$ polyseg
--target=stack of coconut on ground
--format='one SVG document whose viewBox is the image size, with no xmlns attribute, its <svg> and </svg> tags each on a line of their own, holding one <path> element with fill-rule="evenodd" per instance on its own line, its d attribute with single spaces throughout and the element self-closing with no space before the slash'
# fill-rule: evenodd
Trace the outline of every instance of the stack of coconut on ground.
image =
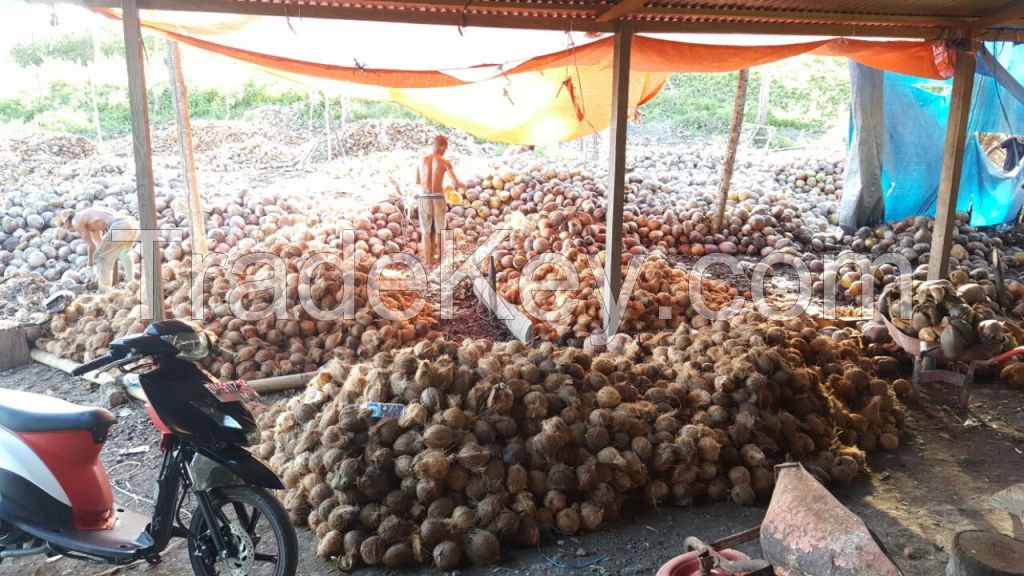
<svg viewBox="0 0 1024 576">
<path fill-rule="evenodd" d="M 392 204 L 373 205 L 369 214 L 352 219 L 324 219 L 310 214 L 298 219 L 272 203 L 269 196 L 255 196 L 222 209 L 214 203 L 210 223 L 211 252 L 228 255 L 221 266 L 214 256 L 209 267 L 199 266 L 203 278 L 196 278 L 203 309 L 193 309 L 192 257 L 176 245 L 164 249 L 165 303 L 172 318 L 198 318 L 239 355 L 230 361 L 218 360 L 210 367 L 221 377 L 259 378 L 312 371 L 336 355 L 351 359 L 365 357 L 431 336 L 437 318 L 428 306 L 419 316 L 399 323 L 373 314 L 367 294 L 367 276 L 376 256 L 400 251 L 408 234 L 408 225 Z M 113 337 L 141 329 L 137 281 L 103 294 L 84 294 L 62 315 L 55 317 L 51 325 L 53 337 L 40 340 L 37 345 L 61 356 L 82 361 L 102 354 Z M 280 301 L 288 317 L 281 319 L 269 309 L 276 293 L 272 290 L 254 291 L 233 305 L 229 295 L 239 282 L 269 279 L 274 273 L 273 263 L 259 258 L 247 266 L 243 258 L 249 256 L 272 255 L 285 265 Z M 307 256 L 332 249 L 341 255 L 343 242 L 352 247 L 352 255 L 339 267 L 326 265 L 308 269 L 309 279 L 300 283 L 300 268 Z M 408 308 L 418 293 L 392 290 L 381 293 L 384 306 L 397 311 Z M 352 316 L 320 321 L 310 312 L 340 310 L 351 299 Z"/>
<path fill-rule="evenodd" d="M 822 481 L 846 484 L 864 467 L 863 449 L 898 447 L 901 410 L 888 383 L 875 374 L 893 367 L 862 356 L 855 335 L 840 331 L 824 336 L 812 321 L 798 320 L 763 326 L 751 315 L 711 324 L 699 316 L 649 343 L 646 353 L 595 355 L 546 343 L 531 349 L 518 342 L 424 340 L 412 348 L 376 355 L 371 361 L 354 365 L 332 362 L 310 382 L 304 394 L 279 402 L 261 416 L 264 435 L 258 451 L 282 476 L 288 489 L 284 500 L 294 522 L 316 531 L 321 557 L 337 557 L 344 570 L 367 564 L 394 568 L 421 562 L 447 571 L 463 563 L 482 565 L 498 562 L 502 545 L 537 545 L 542 533 L 554 530 L 564 534 L 595 530 L 616 517 L 627 503 L 688 505 L 699 499 L 731 499 L 744 505 L 769 496 L 773 487 L 772 465 L 790 459 L 802 460 Z M 374 419 L 365 403 L 403 403 L 401 417 Z"/>
<path fill-rule="evenodd" d="M 425 306 L 420 317 L 400 326 L 384 322 L 365 309 L 364 280 L 372 257 L 398 251 L 417 252 L 419 229 L 396 204 L 361 204 L 340 191 L 336 194 L 295 192 L 286 180 L 252 191 L 217 174 L 204 173 L 202 183 L 210 248 L 232 260 L 261 251 L 281 255 L 287 263 L 287 319 L 254 321 L 224 318 L 227 290 L 239 280 L 252 279 L 258 268 L 237 275 L 212 269 L 207 275 L 203 310 L 194 310 L 187 289 L 191 265 L 186 243 L 164 249 L 165 292 L 173 317 L 202 317 L 233 346 L 256 348 L 263 371 L 229 364 L 216 366 L 218 374 L 257 377 L 304 370 L 343 350 L 363 359 L 429 335 L 436 324 L 432 306 Z M 678 318 L 693 314 L 687 296 L 688 272 L 676 264 L 681 256 L 720 252 L 752 258 L 779 251 L 804 259 L 815 274 L 819 292 L 832 280 L 840 284 L 847 299 L 859 295 L 869 281 L 877 289 L 897 276 L 892 266 L 880 268 L 874 276 L 863 277 L 847 265 L 824 264 L 811 252 L 843 245 L 832 222 L 837 206 L 832 188 L 842 186 L 835 162 L 800 162 L 777 167 L 746 164 L 738 166 L 724 229 L 715 234 L 709 223 L 719 159 L 703 150 L 687 147 L 676 151 L 657 150 L 638 156 L 628 182 L 624 229 L 626 255 L 655 254 L 641 272 L 638 291 L 632 295 L 621 330 L 642 334 L 675 327 Z M 522 303 L 519 281 L 530 258 L 540 254 L 563 255 L 576 270 L 582 285 L 573 295 L 581 303 L 562 324 L 537 331 L 544 337 L 577 346 L 601 321 L 593 263 L 603 268 L 605 203 L 604 176 L 541 163 L 534 158 L 514 157 L 509 166 L 466 181 L 471 184 L 459 204 L 451 207 L 449 222 L 460 250 L 470 253 L 495 228 L 511 227 L 513 235 L 495 252 L 500 292 L 510 301 Z M 35 271 L 64 287 L 75 288 L 92 280 L 83 240 L 49 225 L 56 210 L 96 205 L 133 214 L 136 200 L 126 159 L 88 153 L 88 147 L 62 137 L 11 142 L 8 159 L 0 168 L 5 193 L 0 203 L 0 266 L 6 276 Z M 340 277 L 356 277 L 357 319 L 318 322 L 298 306 L 298 265 L 303 255 L 322 249 L 342 250 L 342 239 L 355 246 L 356 260 Z M 92 322 L 112 338 L 134 327 L 138 302 L 133 294 L 92 295 L 74 320 L 55 320 L 53 338 L 41 344 L 49 350 L 81 360 L 103 353 L 107 337 L 85 337 L 82 328 Z M 853 249 L 874 253 L 912 250 L 923 255 L 931 220 L 916 219 L 864 231 L 843 240 Z M 156 174 L 158 216 L 162 227 L 187 229 L 187 208 L 177 167 Z M 960 223 L 954 255 L 962 265 L 981 269 L 999 240 Z M 421 141 L 430 130 L 378 124 L 351 127 L 397 141 Z M 337 274 L 317 270 L 317 279 L 325 279 L 311 297 L 324 310 L 342 301 Z M 350 171 L 356 185 L 385 191 L 374 198 L 391 195 L 394 188 L 378 170 Z M 247 146 L 247 128 L 235 134 L 228 125 L 212 124 L 202 147 L 220 139 Z M 703 295 L 712 310 L 731 299 L 736 287 L 707 281 Z M 1024 291 L 1012 288 L 1010 306 L 1020 305 Z M 525 287 L 555 272 L 544 266 Z M 540 293 L 541 307 L 559 304 L 548 294 Z M 396 307 L 408 302 L 408 295 L 396 294 Z M 356 230 L 350 239 L 341 237 L 344 228 Z M 205 152 L 219 154 L 217 146 Z"/>
</svg>

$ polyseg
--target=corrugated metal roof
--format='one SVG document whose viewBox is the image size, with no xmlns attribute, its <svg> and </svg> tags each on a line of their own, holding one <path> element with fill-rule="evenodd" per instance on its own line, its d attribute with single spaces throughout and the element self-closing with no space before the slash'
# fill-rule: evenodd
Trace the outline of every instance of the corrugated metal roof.
<svg viewBox="0 0 1024 576">
<path fill-rule="evenodd" d="M 936 37 L 950 36 L 950 30 L 968 31 L 980 21 L 987 28 L 1006 30 L 1024 30 L 1024 2 L 1003 0 L 759 0 L 380 0 L 355 1 L 331 0 L 139 0 L 139 8 L 223 12 L 366 20 L 387 20 L 460 25 L 610 31 L 616 18 L 636 21 L 638 31 L 662 32 L 685 31 L 799 34 Z M 73 0 L 84 5 L 119 7 L 119 0 Z M 993 15 L 999 16 L 996 23 L 986 20 Z"/>
</svg>

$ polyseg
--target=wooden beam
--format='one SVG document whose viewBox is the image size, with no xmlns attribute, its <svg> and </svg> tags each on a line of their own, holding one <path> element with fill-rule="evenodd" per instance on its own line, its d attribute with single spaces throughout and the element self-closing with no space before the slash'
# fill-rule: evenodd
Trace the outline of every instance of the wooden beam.
<svg viewBox="0 0 1024 576">
<path fill-rule="evenodd" d="M 621 273 L 623 240 L 624 187 L 625 183 L 625 159 L 628 129 L 627 122 L 629 108 L 630 65 L 633 31 L 633 22 L 619 20 L 614 38 L 612 91 L 609 163 L 609 178 L 607 192 L 605 256 L 604 317 L 605 336 L 609 337 L 610 321 L 617 306 L 622 277 Z"/>
<path fill-rule="evenodd" d="M 639 16 L 683 18 L 688 17 L 696 18 L 744 19 L 762 22 L 796 22 L 851 25 L 860 24 L 893 25 L 960 28 L 970 28 L 977 18 L 969 15 L 959 16 L 931 16 L 927 15 L 847 13 L 839 12 L 799 10 L 768 10 L 688 7 L 665 7 L 654 6 L 638 11 Z"/>
<path fill-rule="evenodd" d="M 793 24 L 782 22 L 732 22 L 710 21 L 698 22 L 646 19 L 641 19 L 637 14 L 635 33 L 690 33 L 741 34 L 835 36 L 891 38 L 906 38 L 931 40 L 957 36 L 957 30 L 939 27 L 883 26 L 858 24 L 827 24 L 803 23 Z"/>
<path fill-rule="evenodd" d="M 1017 0 L 1005 5 L 1001 8 L 983 15 L 974 22 L 974 27 L 980 29 L 990 28 L 997 25 L 1004 24 L 1018 20 L 1024 19 L 1024 3 Z"/>
<path fill-rule="evenodd" d="M 749 68 L 744 68 L 739 71 L 730 133 L 725 158 L 724 156 L 715 217 L 713 222 L 716 232 L 721 230 L 724 220 L 728 194 L 743 123 L 749 75 Z"/>
<path fill-rule="evenodd" d="M 123 28 L 126 59 L 134 160 L 142 243 L 142 275 L 145 303 L 149 318 L 143 318 L 158 321 L 164 318 L 160 257 L 162 253 L 155 241 L 158 227 L 155 206 L 155 189 L 152 167 L 152 150 L 148 111 L 144 63 L 144 49 L 139 18 L 139 10 L 135 0 L 122 0 Z"/>
<path fill-rule="evenodd" d="M 596 19 L 597 22 L 609 22 L 631 14 L 640 10 L 644 7 L 646 0 L 620 0 L 618 3 L 601 13 Z"/>
<path fill-rule="evenodd" d="M 193 137 L 188 100 L 188 93 L 183 74 L 178 43 L 168 38 L 165 43 L 173 99 L 175 107 L 176 122 L 183 180 L 186 185 L 187 200 L 189 215 L 192 254 L 204 257 L 208 254 L 208 248 L 205 224 L 197 181 L 193 144 Z"/>
<path fill-rule="evenodd" d="M 954 223 L 966 138 L 966 131 L 971 104 L 976 63 L 975 52 L 971 51 L 959 51 L 956 55 L 956 61 L 940 179 L 936 212 L 928 269 L 928 279 L 942 279 L 947 277 L 949 270 L 949 262 L 954 230 Z"/>
</svg>

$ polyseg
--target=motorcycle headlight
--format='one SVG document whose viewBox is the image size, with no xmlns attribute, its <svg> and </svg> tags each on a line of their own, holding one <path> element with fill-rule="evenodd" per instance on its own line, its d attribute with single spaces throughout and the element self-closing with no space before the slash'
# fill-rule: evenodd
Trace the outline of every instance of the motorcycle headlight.
<svg viewBox="0 0 1024 576">
<path fill-rule="evenodd" d="M 207 356 L 209 352 L 208 340 L 204 334 L 193 332 L 185 332 L 177 334 L 161 336 L 161 339 L 169 343 L 178 350 L 178 358 L 189 361 L 197 361 Z"/>
</svg>

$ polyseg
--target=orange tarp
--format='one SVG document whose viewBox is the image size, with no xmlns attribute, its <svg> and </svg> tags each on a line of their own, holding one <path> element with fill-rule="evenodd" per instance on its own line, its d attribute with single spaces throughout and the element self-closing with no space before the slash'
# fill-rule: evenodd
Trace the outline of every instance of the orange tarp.
<svg viewBox="0 0 1024 576">
<path fill-rule="evenodd" d="M 145 11 L 141 25 L 180 42 L 260 66 L 280 76 L 294 79 L 311 78 L 335 81 L 340 90 L 355 96 L 393 101 L 442 124 L 455 127 L 482 139 L 519 144 L 541 144 L 575 139 L 606 128 L 610 123 L 613 38 L 607 37 L 551 53 L 533 56 L 517 63 L 483 64 L 455 69 L 411 70 L 340 65 L 313 58 L 322 51 L 336 57 L 329 45 L 320 50 L 299 50 L 303 55 L 310 52 L 309 59 L 282 56 L 289 35 L 298 36 L 295 30 L 267 38 L 268 17 L 233 17 L 218 23 L 187 13 L 157 13 Z M 933 41 L 869 41 L 840 38 L 771 46 L 731 46 L 678 42 L 637 35 L 632 48 L 629 104 L 631 112 L 656 95 L 672 72 L 728 72 L 769 63 L 802 54 L 845 57 L 876 68 L 927 78 L 946 78 L 952 69 L 952 54 Z M 258 34 L 244 32 L 256 22 L 265 25 Z M 96 10 L 110 18 L 119 18 L 119 12 L 105 9 Z M 424 51 L 437 50 L 437 45 L 426 43 Z"/>
</svg>

